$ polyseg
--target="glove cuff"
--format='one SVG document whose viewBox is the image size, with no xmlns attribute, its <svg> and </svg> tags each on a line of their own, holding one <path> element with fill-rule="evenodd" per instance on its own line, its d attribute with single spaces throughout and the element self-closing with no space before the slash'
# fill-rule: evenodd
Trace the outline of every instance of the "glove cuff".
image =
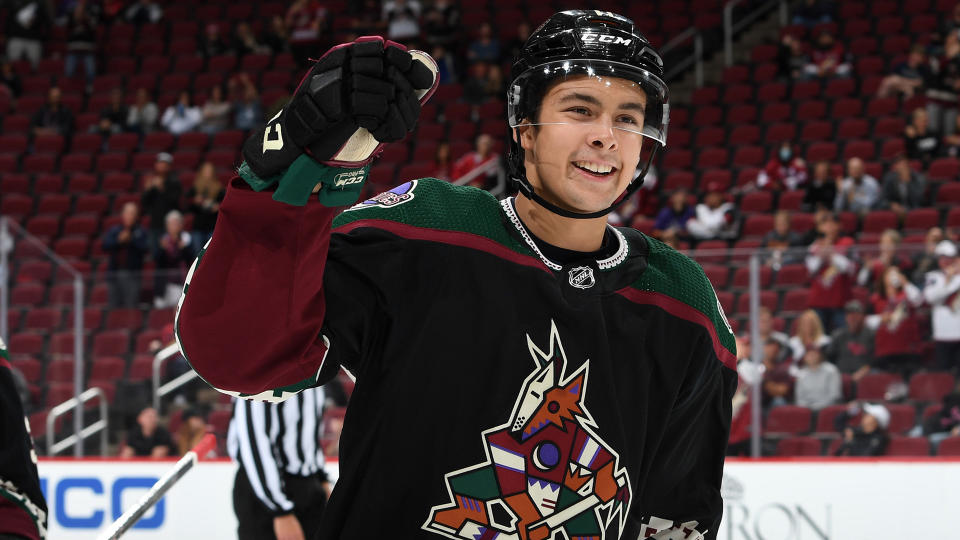
<svg viewBox="0 0 960 540">
<path fill-rule="evenodd" d="M 277 185 L 272 197 L 274 200 L 295 206 L 302 206 L 306 205 L 312 193 L 317 193 L 319 202 L 328 207 L 346 206 L 355 202 L 359 197 L 364 183 L 369 173 L 369 165 L 359 168 L 342 168 L 327 166 L 316 161 L 306 154 L 302 154 L 282 173 L 266 178 L 262 178 L 256 175 L 245 161 L 238 170 L 238 175 L 255 191 L 262 191 Z"/>
</svg>

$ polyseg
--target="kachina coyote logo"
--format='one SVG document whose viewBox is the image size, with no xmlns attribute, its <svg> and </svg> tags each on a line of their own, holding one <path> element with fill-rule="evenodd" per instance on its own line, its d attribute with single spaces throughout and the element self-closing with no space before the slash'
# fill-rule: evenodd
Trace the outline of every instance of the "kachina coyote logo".
<svg viewBox="0 0 960 540">
<path fill-rule="evenodd" d="M 487 540 L 545 540 L 555 538 L 603 540 L 610 525 L 616 520 L 618 538 L 623 529 L 632 497 L 626 469 L 619 467 L 619 455 L 593 431 L 597 426 L 584 405 L 589 372 L 589 359 L 571 375 L 566 375 L 566 358 L 555 323 L 551 323 L 549 349 L 543 352 L 527 335 L 528 349 L 537 366 L 525 380 L 508 422 L 481 433 L 488 461 L 446 474 L 445 480 L 450 502 L 433 507 L 423 529 L 454 539 Z"/>
</svg>

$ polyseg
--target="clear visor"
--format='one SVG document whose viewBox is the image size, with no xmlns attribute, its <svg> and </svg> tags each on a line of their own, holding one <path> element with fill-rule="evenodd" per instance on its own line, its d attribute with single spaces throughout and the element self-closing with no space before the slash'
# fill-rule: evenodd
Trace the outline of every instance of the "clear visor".
<svg viewBox="0 0 960 540">
<path fill-rule="evenodd" d="M 665 146 L 668 120 L 667 87 L 659 78 L 646 71 L 630 65 L 616 62 L 596 60 L 560 60 L 532 67 L 517 77 L 508 92 L 508 118 L 511 128 L 526 126 L 603 124 L 623 135 L 647 137 Z M 556 88 L 560 83 L 580 81 L 586 84 Z"/>
</svg>

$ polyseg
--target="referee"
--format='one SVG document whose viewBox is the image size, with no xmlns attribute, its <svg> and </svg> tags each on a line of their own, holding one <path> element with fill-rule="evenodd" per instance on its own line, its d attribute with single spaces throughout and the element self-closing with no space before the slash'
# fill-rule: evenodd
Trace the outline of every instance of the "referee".
<svg viewBox="0 0 960 540">
<path fill-rule="evenodd" d="M 227 443 L 228 453 L 239 466 L 233 492 L 234 509 L 238 520 L 238 540 L 256 539 L 301 540 L 314 537 L 319 527 L 320 517 L 328 495 L 329 485 L 324 469 L 324 457 L 320 443 L 324 391 L 320 386 L 301 392 L 281 403 L 272 403 L 239 399 L 235 400 L 233 414 L 228 430 Z"/>
</svg>

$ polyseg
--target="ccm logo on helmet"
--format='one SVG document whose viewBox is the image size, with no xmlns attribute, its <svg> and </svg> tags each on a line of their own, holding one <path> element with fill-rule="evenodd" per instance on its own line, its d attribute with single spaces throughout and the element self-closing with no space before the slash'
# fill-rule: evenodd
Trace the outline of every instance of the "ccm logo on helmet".
<svg viewBox="0 0 960 540">
<path fill-rule="evenodd" d="M 581 39 L 585 42 L 596 42 L 617 44 L 621 44 L 627 46 L 632 42 L 632 39 L 627 39 L 611 35 L 590 33 L 586 33 L 581 36 Z"/>
</svg>

